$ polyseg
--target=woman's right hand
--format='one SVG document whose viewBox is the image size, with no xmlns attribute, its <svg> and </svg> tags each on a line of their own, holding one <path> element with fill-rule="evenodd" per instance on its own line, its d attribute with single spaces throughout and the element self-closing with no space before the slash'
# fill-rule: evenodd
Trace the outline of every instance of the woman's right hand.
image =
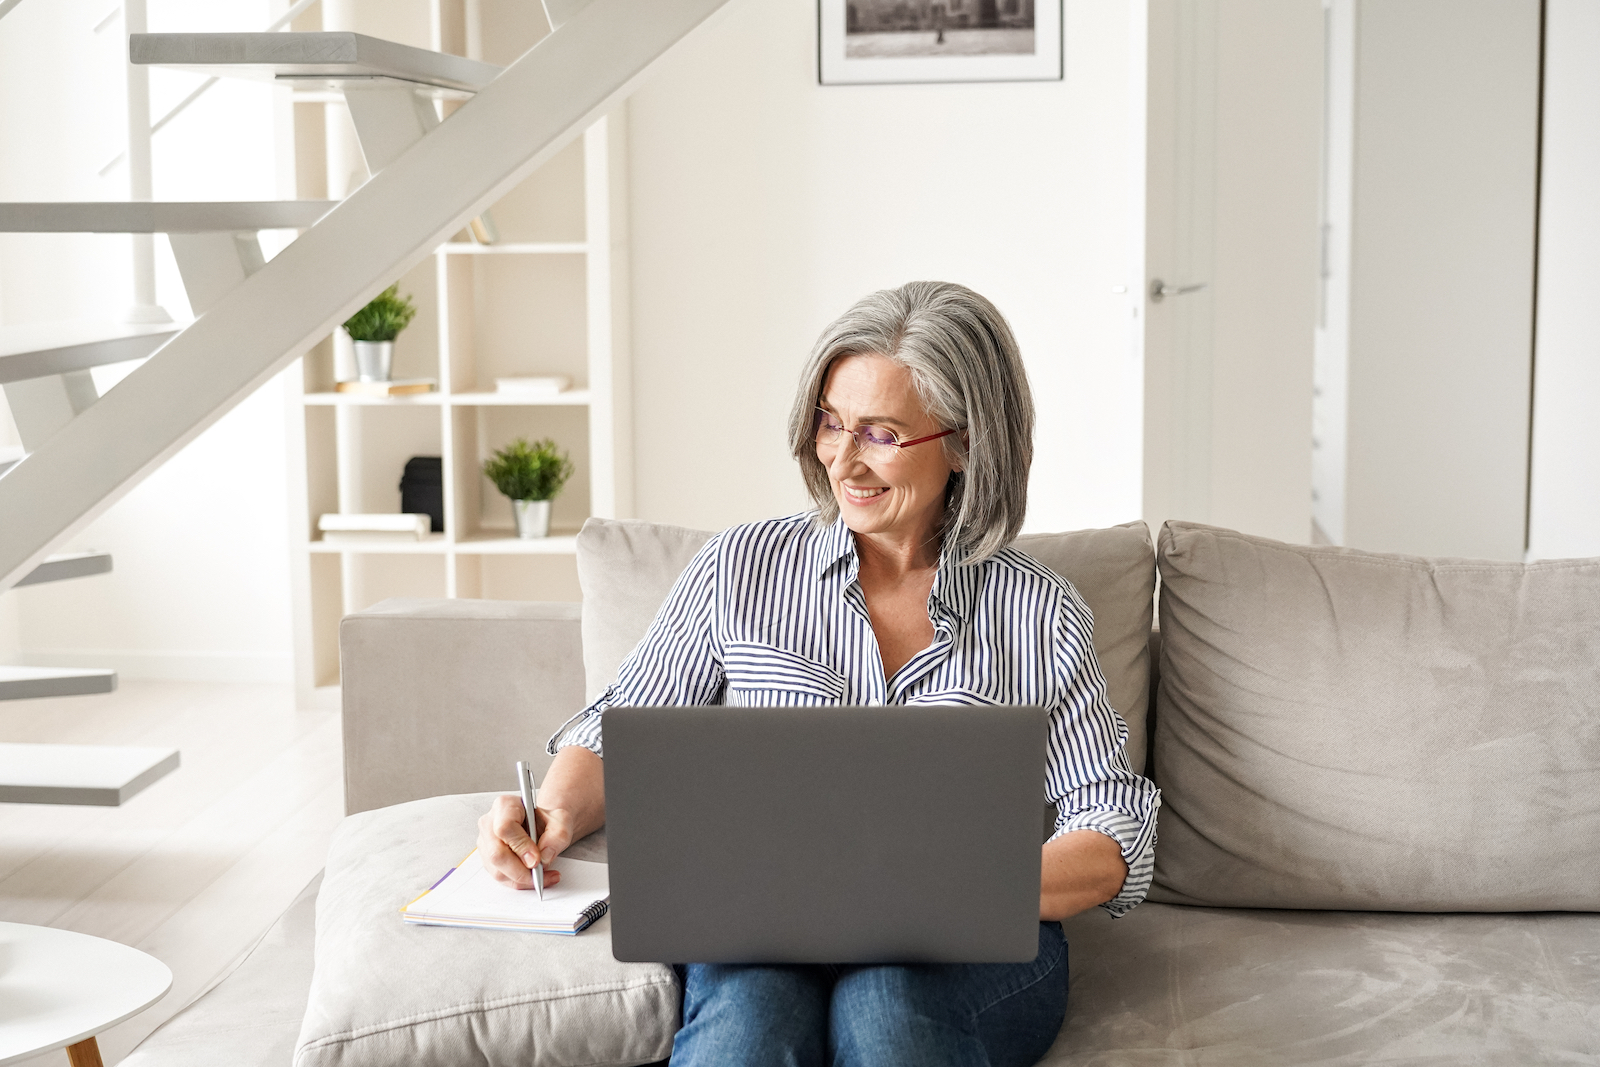
<svg viewBox="0 0 1600 1067">
<path fill-rule="evenodd" d="M 480 817 L 478 825 L 478 854 L 485 867 L 498 881 L 522 889 L 533 889 L 535 863 L 545 862 L 544 885 L 547 889 L 559 882 L 560 874 L 548 865 L 572 843 L 572 832 L 564 811 L 535 808 L 533 825 L 538 837 L 537 846 L 524 827 L 525 810 L 521 798 L 515 795 L 501 795 L 496 798 L 489 812 Z"/>
<path fill-rule="evenodd" d="M 491 808 L 478 822 L 478 851 L 481 862 L 497 881 L 523 889 L 533 889 L 533 867 L 540 858 L 545 865 L 545 887 L 556 885 L 560 876 L 549 865 L 574 842 L 602 827 L 605 818 L 603 764 L 599 756 L 580 746 L 567 746 L 558 752 L 539 788 L 532 826 L 538 846 L 524 827 L 524 807 L 518 795 L 498 795 Z"/>
</svg>

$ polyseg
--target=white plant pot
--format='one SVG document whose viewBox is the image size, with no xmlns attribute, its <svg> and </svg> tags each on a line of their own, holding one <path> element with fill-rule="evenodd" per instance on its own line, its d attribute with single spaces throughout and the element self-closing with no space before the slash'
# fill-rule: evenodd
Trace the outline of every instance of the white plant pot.
<svg viewBox="0 0 1600 1067">
<path fill-rule="evenodd" d="M 518 538 L 526 539 L 544 538 L 548 536 L 551 500 L 511 500 L 512 508 Z"/>
<path fill-rule="evenodd" d="M 386 382 L 391 380 L 393 341 L 370 342 L 366 341 L 353 341 L 358 380 L 369 382 Z"/>
</svg>

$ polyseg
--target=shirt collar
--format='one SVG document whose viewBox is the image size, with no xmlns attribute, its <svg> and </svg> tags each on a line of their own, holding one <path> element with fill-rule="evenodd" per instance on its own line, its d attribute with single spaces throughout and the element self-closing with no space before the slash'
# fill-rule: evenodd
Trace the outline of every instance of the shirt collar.
<svg viewBox="0 0 1600 1067">
<path fill-rule="evenodd" d="M 964 565 L 957 562 L 952 548 L 947 544 L 942 547 L 929 603 L 949 611 L 956 619 L 965 621 L 969 616 L 977 595 L 980 565 Z M 817 532 L 812 545 L 815 578 L 820 581 L 843 561 L 847 563 L 846 583 L 854 579 L 860 567 L 853 536 L 840 515 L 833 523 Z"/>
<path fill-rule="evenodd" d="M 949 544 L 942 546 L 938 568 L 931 592 L 930 602 L 944 608 L 959 620 L 966 621 L 970 616 L 977 594 L 982 564 L 969 565 L 958 563 L 955 558 L 955 552 Z"/>
<path fill-rule="evenodd" d="M 852 577 L 856 567 L 854 538 L 840 515 L 831 524 L 818 530 L 814 537 L 811 548 L 816 579 L 821 580 L 837 564 L 848 557 L 851 562 Z"/>
</svg>

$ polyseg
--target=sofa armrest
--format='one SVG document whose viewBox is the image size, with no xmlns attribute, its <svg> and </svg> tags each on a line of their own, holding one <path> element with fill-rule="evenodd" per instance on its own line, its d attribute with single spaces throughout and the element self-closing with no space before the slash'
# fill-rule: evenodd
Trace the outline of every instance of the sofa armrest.
<svg viewBox="0 0 1600 1067">
<path fill-rule="evenodd" d="M 346 814 L 437 795 L 513 789 L 515 760 L 528 760 L 540 775 L 550 761 L 544 746 L 551 733 L 585 705 L 579 604 L 478 600 L 390 599 L 343 619 L 340 631 Z"/>
</svg>

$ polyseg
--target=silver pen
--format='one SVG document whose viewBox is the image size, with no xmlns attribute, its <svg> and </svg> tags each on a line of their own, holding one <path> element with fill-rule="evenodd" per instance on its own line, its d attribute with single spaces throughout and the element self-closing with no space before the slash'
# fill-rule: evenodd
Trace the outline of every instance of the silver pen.
<svg viewBox="0 0 1600 1067">
<path fill-rule="evenodd" d="M 535 888 L 539 899 L 543 901 L 544 866 L 539 856 L 535 816 L 536 791 L 532 770 L 526 762 L 518 761 L 516 767 L 519 788 L 525 811 L 525 828 L 530 838 L 534 843 L 536 862 L 534 869 Z"/>
</svg>

